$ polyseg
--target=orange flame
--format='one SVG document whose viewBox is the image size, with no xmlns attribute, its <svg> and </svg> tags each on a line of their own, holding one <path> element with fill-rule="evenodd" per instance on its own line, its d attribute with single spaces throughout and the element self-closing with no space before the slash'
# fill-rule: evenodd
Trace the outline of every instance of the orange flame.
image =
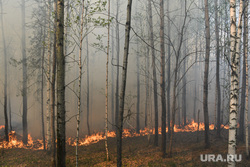
<svg viewBox="0 0 250 167">
<path fill-rule="evenodd" d="M 5 126 L 4 125 L 0 125 L 0 130 L 5 128 Z"/>
<path fill-rule="evenodd" d="M 27 149 L 42 150 L 43 148 L 43 141 L 39 139 L 35 140 L 34 141 L 29 133 L 28 138 L 28 142 L 26 146 L 23 142 L 22 143 L 21 136 L 19 138 L 14 130 L 9 133 L 9 142 L 4 141 L 0 142 L 0 149 L 3 148 L 11 149 L 12 148 L 22 148 Z M 85 136 L 85 138 L 80 138 L 78 142 L 79 147 L 80 146 L 86 146 L 100 141 L 105 139 L 105 134 L 101 132 L 88 136 Z M 155 130 L 153 129 L 145 128 L 140 130 L 140 133 L 135 133 L 135 131 L 131 129 L 124 129 L 123 132 L 123 138 L 131 137 L 144 136 L 151 134 L 155 134 Z M 174 125 L 174 132 L 196 132 L 198 129 L 198 123 L 193 121 L 192 122 L 188 124 L 185 126 Z M 68 138 L 66 142 L 68 145 L 72 146 L 76 146 L 76 139 L 74 138 Z M 116 137 L 116 133 L 113 131 L 108 131 L 107 137 L 112 138 Z M 199 131 L 205 131 L 205 126 L 203 122 L 199 123 Z M 210 130 L 214 130 L 214 124 L 210 124 L 209 127 Z M 223 126 L 225 125 L 221 125 L 221 128 L 228 129 L 229 129 L 229 125 Z M 159 134 L 161 134 L 161 127 L 159 127 L 158 130 Z M 4 129 L 4 125 L 2 125 L 1 127 L 0 125 L 0 129 Z M 166 128 L 166 132 L 168 132 L 168 128 Z"/>
</svg>

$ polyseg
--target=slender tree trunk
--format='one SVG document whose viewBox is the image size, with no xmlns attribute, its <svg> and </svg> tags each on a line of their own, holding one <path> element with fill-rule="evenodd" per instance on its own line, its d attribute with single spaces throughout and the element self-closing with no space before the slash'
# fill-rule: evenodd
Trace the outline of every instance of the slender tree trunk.
<svg viewBox="0 0 250 167">
<path fill-rule="evenodd" d="M 56 46 L 57 66 L 57 166 L 63 167 L 66 166 L 66 160 L 65 139 L 65 67 L 64 44 L 64 39 L 63 41 L 64 35 L 64 0 L 58 0 L 57 3 L 57 16 L 56 41 Z"/>
<path fill-rule="evenodd" d="M 160 0 L 160 35 L 161 55 L 161 79 L 160 83 L 161 89 L 161 94 L 162 112 L 162 157 L 165 157 L 166 155 L 166 106 L 165 89 L 165 55 L 164 32 L 164 0 Z"/>
<path fill-rule="evenodd" d="M 182 120 L 183 118 L 182 122 L 185 127 L 186 125 L 186 110 L 187 106 L 186 101 L 186 74 L 185 76 L 186 68 L 186 60 L 187 62 L 186 58 L 183 63 L 183 75 L 184 75 L 182 79 L 182 85 L 183 83 L 182 88 Z M 185 40 L 183 44 L 184 44 L 183 50 L 184 48 L 184 53 L 183 55 L 185 59 L 186 55 L 186 42 Z"/>
<path fill-rule="evenodd" d="M 237 154 L 236 153 L 236 139 L 237 119 L 238 108 L 239 88 L 239 58 L 239 53 L 240 41 L 242 25 L 242 16 L 243 4 L 242 0 L 240 2 L 239 20 L 238 23 L 238 32 L 236 32 L 236 1 L 234 0 L 230 0 L 230 18 L 231 22 L 230 29 L 231 29 L 230 36 L 230 47 L 231 67 L 231 79 L 230 84 L 231 82 L 230 93 L 230 103 L 229 124 L 229 128 L 228 149 L 228 154 L 233 155 Z M 229 161 L 227 166 L 231 166 L 233 167 L 236 165 L 235 161 Z"/>
<path fill-rule="evenodd" d="M 119 21 L 118 23 L 119 15 L 119 4 L 120 0 L 117 0 L 116 3 L 117 6 L 116 11 L 116 21 L 117 19 L 116 26 L 116 52 L 117 64 L 116 68 L 117 66 L 116 81 L 116 90 L 115 95 L 116 101 L 115 99 L 116 103 L 115 116 L 116 126 L 118 126 L 119 109 L 119 60 L 120 48 L 120 44 L 119 27 Z"/>
<path fill-rule="evenodd" d="M 120 94 L 119 109 L 119 113 L 117 131 L 117 167 L 121 167 L 122 165 L 122 140 L 123 122 L 124 105 L 125 93 L 126 87 L 127 69 L 128 60 L 129 48 L 130 31 L 131 27 L 131 18 L 132 4 L 132 0 L 128 0 L 127 11 L 127 16 L 125 32 L 125 36 L 124 53 L 123 64 L 122 77 L 121 90 Z"/>
<path fill-rule="evenodd" d="M 12 128 L 12 123 L 11 119 L 12 115 L 11 112 L 12 114 L 11 105 L 10 96 L 8 100 L 9 104 L 9 117 L 10 127 L 10 131 L 14 130 Z"/>
<path fill-rule="evenodd" d="M 197 47 L 198 43 L 198 35 L 197 33 L 195 44 L 195 63 L 194 67 L 195 71 L 194 74 L 195 72 L 195 78 L 196 78 L 194 86 L 194 103 L 193 118 L 195 122 L 196 120 L 196 116 L 197 100 L 197 82 L 199 82 L 197 78 L 198 75 L 197 70 L 198 72 L 197 67 L 198 51 L 198 45 Z"/>
<path fill-rule="evenodd" d="M 167 111 L 168 127 L 168 138 L 170 138 L 170 133 L 171 135 L 170 128 L 170 122 L 171 118 L 170 113 L 171 106 L 170 102 L 171 84 L 171 57 L 170 46 L 170 42 L 168 42 L 167 49 L 168 53 L 168 57 L 167 74 Z M 171 39 L 171 31 L 170 20 L 171 22 L 170 17 L 170 12 L 169 8 L 170 4 L 170 0 L 168 0 L 167 3 L 168 22 L 168 38 Z"/>
<path fill-rule="evenodd" d="M 154 109 L 155 115 L 154 113 L 155 119 L 155 127 L 154 144 L 156 146 L 158 146 L 158 102 L 157 87 L 157 83 L 156 66 L 156 61 L 154 43 L 154 35 L 153 24 L 153 20 L 152 9 L 151 0 L 148 0 L 148 4 L 149 18 L 150 38 L 151 52 L 152 57 L 152 61 L 153 79 L 153 83 L 154 101 Z"/>
<path fill-rule="evenodd" d="M 23 142 L 26 146 L 28 140 L 28 136 L 27 121 L 27 87 L 27 68 L 26 51 L 26 39 L 25 18 L 25 0 L 22 0 L 22 60 L 23 76 L 23 88 L 22 92 L 23 102 L 23 114 L 22 118 L 23 128 Z"/>
<path fill-rule="evenodd" d="M 248 129 L 248 89 L 249 91 L 248 84 L 248 60 L 247 62 L 248 54 L 248 0 L 246 0 L 244 3 L 244 9 L 245 7 L 244 16 L 244 28 L 243 45 L 243 52 L 245 65 L 246 83 L 246 88 L 245 105 L 245 136 L 246 154 L 248 158 L 249 156 L 249 146 Z"/>
<path fill-rule="evenodd" d="M 57 14 L 57 0 L 54 0 L 54 11 L 55 15 L 54 22 L 54 36 L 53 53 L 52 68 L 51 85 L 51 114 L 50 118 L 51 134 L 51 153 L 52 151 L 51 158 L 51 166 L 56 166 L 56 162 L 55 158 L 56 154 L 55 134 L 55 96 L 56 92 L 55 90 L 56 72 L 56 63 L 57 59 L 56 44 L 56 38 L 57 40 L 56 34 L 57 30 L 56 26 Z"/>
<path fill-rule="evenodd" d="M 4 54 L 4 111 L 5 127 L 5 139 L 8 143 L 9 140 L 8 131 L 9 131 L 8 122 L 7 105 L 7 54 L 5 36 L 3 20 L 3 7 L 2 0 L 0 1 L 1 11 L 1 19 L 2 35 L 3 46 Z"/>
<path fill-rule="evenodd" d="M 217 136 L 220 137 L 220 133 L 221 119 L 221 99 L 220 82 L 220 50 L 219 41 L 220 43 L 219 35 L 219 31 L 218 14 L 218 4 L 217 0 L 214 0 L 215 6 L 215 26 L 216 44 L 216 84 L 217 100 L 216 105 L 217 103 L 217 110 L 216 108 L 217 114 Z"/>
<path fill-rule="evenodd" d="M 43 149 L 46 150 L 45 137 L 44 121 L 44 96 L 43 92 L 44 94 L 44 64 L 45 50 L 45 46 L 42 47 L 42 52 L 41 67 L 42 68 L 41 71 L 41 93 L 40 91 L 41 95 L 41 115 L 42 131 L 43 145 Z M 43 28 L 43 42 L 45 42 L 45 32 L 46 34 L 45 28 Z M 46 26 L 46 23 L 45 24 Z"/>
<path fill-rule="evenodd" d="M 106 155 L 107 161 L 109 161 L 109 157 L 108 144 L 108 80 L 109 82 L 108 78 L 109 70 L 108 72 L 109 64 L 109 60 L 110 44 L 110 21 L 108 24 L 108 33 L 107 50 L 107 54 L 106 71 L 106 92 L 105 90 L 106 98 L 106 105 L 105 109 L 106 107 L 105 118 L 106 116 L 105 121 L 105 143 Z M 110 19 L 110 0 L 108 0 L 108 22 Z"/>
<path fill-rule="evenodd" d="M 111 73 L 111 75 L 112 79 L 111 77 L 112 82 L 111 87 L 111 114 L 112 126 L 112 130 L 114 130 L 115 120 L 115 102 L 114 98 L 115 98 L 114 92 L 115 94 L 114 90 L 115 88 L 114 77 L 115 79 L 114 74 L 114 68 L 115 67 L 111 66 L 112 75 Z M 111 46 L 112 49 L 111 50 L 112 57 L 111 62 L 113 61 L 114 57 L 114 31 L 112 27 L 111 32 L 111 37 L 112 41 Z"/>
<path fill-rule="evenodd" d="M 136 133 L 139 133 L 140 131 L 140 123 L 139 119 L 140 109 L 140 65 L 139 54 L 139 50 L 138 37 L 136 40 L 137 51 L 136 56 L 137 75 L 137 96 L 136 111 Z M 145 127 L 147 127 L 147 111 L 145 108 Z M 148 98 L 147 96 L 146 99 Z"/>
<path fill-rule="evenodd" d="M 87 52 L 87 100 L 86 98 L 87 102 L 87 124 L 88 134 L 90 137 L 91 133 L 90 128 L 90 123 L 89 119 L 90 115 L 90 104 L 89 106 L 90 102 L 90 98 L 89 83 L 89 49 L 88 34 L 86 37 L 86 43 L 87 47 L 86 45 L 87 49 L 86 48 Z"/>
<path fill-rule="evenodd" d="M 208 0 L 205 0 L 205 18 L 206 36 L 206 47 L 205 64 L 204 77 L 203 94 L 203 109 L 204 113 L 205 129 L 205 148 L 206 148 L 210 147 L 209 136 L 209 123 L 208 106 L 208 80 L 209 66 L 210 48 L 210 32 L 209 17 Z"/>
<path fill-rule="evenodd" d="M 239 125 L 240 123 L 239 134 L 239 141 L 244 141 L 244 120 L 245 108 L 245 104 L 246 88 L 246 65 L 245 61 L 246 61 L 244 57 L 244 53 L 243 56 L 243 67 L 242 82 L 241 95 L 240 116 Z M 242 30 L 239 30 L 243 28 L 239 27 L 238 28 L 238 32 L 239 38 L 241 38 Z M 237 38 L 237 41 L 236 48 L 238 44 L 239 46 L 237 47 L 241 47 L 240 44 L 237 43 L 240 42 L 240 39 Z M 244 48 L 244 43 L 243 45 L 243 50 Z M 243 3 L 242 1 L 241 3 Z M 240 20 L 242 20 L 241 18 Z M 238 54 L 240 54 L 239 52 Z M 243 37 L 244 39 L 244 36 Z M 237 50 L 236 51 L 237 53 Z M 239 68 L 240 70 L 240 67 Z"/>
<path fill-rule="evenodd" d="M 79 47 L 79 63 L 78 61 L 79 67 L 79 71 L 78 88 L 78 105 L 77 122 L 77 127 L 76 144 L 76 166 L 78 166 L 78 152 L 79 136 L 80 122 L 81 106 L 81 91 L 82 75 L 82 50 L 83 38 L 83 34 L 84 18 L 84 0 L 82 0 L 81 18 L 80 33 L 80 38 L 79 42 L 80 40 Z"/>
<path fill-rule="evenodd" d="M 51 38 L 51 26 L 50 22 L 51 12 L 51 0 L 49 0 L 48 3 L 48 44 L 47 67 L 47 98 L 46 103 L 47 109 L 46 107 L 47 112 L 46 113 L 47 117 L 46 121 L 47 129 L 47 150 L 50 151 L 51 151 L 51 135 L 50 116 L 51 109 L 50 104 L 50 96 L 51 86 L 50 82 L 51 82 L 50 78 L 51 74 L 51 45 L 52 47 Z"/>
</svg>

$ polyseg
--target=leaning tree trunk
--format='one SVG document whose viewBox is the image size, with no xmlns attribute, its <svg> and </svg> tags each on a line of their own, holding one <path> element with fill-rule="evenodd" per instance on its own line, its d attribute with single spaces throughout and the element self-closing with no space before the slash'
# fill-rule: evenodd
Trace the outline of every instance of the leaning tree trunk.
<svg viewBox="0 0 250 167">
<path fill-rule="evenodd" d="M 150 39 L 151 50 L 152 60 L 153 78 L 153 87 L 154 97 L 154 101 L 155 123 L 155 127 L 154 144 L 156 146 L 158 146 L 158 102 L 157 87 L 157 83 L 156 66 L 156 58 L 154 44 L 154 35 L 153 24 L 153 20 L 152 9 L 151 0 L 148 0 L 149 19 Z"/>
<path fill-rule="evenodd" d="M 57 166 L 63 167 L 67 165 L 65 163 L 66 159 L 65 140 L 65 88 L 65 67 L 64 44 L 64 0 L 58 0 L 57 3 L 57 16 L 56 41 L 56 46 L 57 66 Z"/>
<path fill-rule="evenodd" d="M 5 139 L 8 143 L 9 139 L 8 133 L 9 129 L 8 126 L 8 122 L 7 105 L 7 54 L 5 36 L 3 21 L 3 7 L 2 0 L 0 1 L 1 9 L 1 19 L 2 35 L 3 44 L 4 56 L 4 73 L 5 71 L 4 78 L 4 111 L 5 127 Z"/>
<path fill-rule="evenodd" d="M 22 117 L 23 129 L 23 143 L 26 144 L 27 144 L 28 138 L 27 119 L 27 85 L 27 68 L 26 51 L 26 39 L 25 18 L 25 0 L 22 0 L 22 59 L 23 77 L 23 88 L 22 92 L 23 100 L 23 113 Z"/>
<path fill-rule="evenodd" d="M 217 115 L 217 136 L 220 137 L 220 133 L 221 119 L 221 104 L 220 106 L 221 100 L 220 82 L 220 50 L 219 41 L 220 43 L 219 36 L 218 13 L 218 4 L 217 0 L 214 0 L 215 6 L 215 26 L 216 44 L 216 92 L 217 98 L 216 96 L 217 103 L 216 101 L 217 109 L 216 107 Z"/>
<path fill-rule="evenodd" d="M 203 109 L 204 113 L 205 129 L 205 148 L 206 148 L 210 147 L 209 136 L 209 123 L 208 106 L 208 81 L 209 65 L 210 47 L 210 31 L 209 18 L 208 1 L 209 0 L 205 0 L 205 18 L 206 36 L 206 46 L 205 63 L 204 77 L 203 94 Z"/>
<path fill-rule="evenodd" d="M 230 36 L 230 47 L 231 67 L 231 78 L 230 84 L 231 82 L 230 91 L 230 103 L 229 124 L 229 128 L 228 149 L 228 154 L 231 155 L 235 155 L 236 153 L 236 139 L 237 119 L 238 108 L 239 86 L 239 58 L 240 60 L 239 54 L 240 40 L 241 34 L 242 14 L 243 4 L 242 0 L 240 1 L 239 22 L 238 28 L 238 32 L 236 34 L 236 1 L 234 0 L 230 0 L 230 21 L 231 19 L 230 28 L 231 29 Z M 231 166 L 233 167 L 236 165 L 235 161 L 229 161 L 227 166 Z"/>
<path fill-rule="evenodd" d="M 125 93 L 126 88 L 127 70 L 128 58 L 129 50 L 130 28 L 131 30 L 131 18 L 132 4 L 132 0 L 128 0 L 127 11 L 127 16 L 125 32 L 125 36 L 124 53 L 123 62 L 122 77 L 121 90 L 120 94 L 119 109 L 118 121 L 117 132 L 117 167 L 121 167 L 122 165 L 122 140 L 123 122 L 124 105 Z"/>
<path fill-rule="evenodd" d="M 161 56 L 161 79 L 160 83 L 161 89 L 161 94 L 162 112 L 162 157 L 165 157 L 166 153 L 166 106 L 165 89 L 165 52 L 164 35 L 164 0 L 160 0 L 160 35 L 161 39 L 160 37 Z"/>
<path fill-rule="evenodd" d="M 248 60 L 247 62 L 248 54 L 248 1 L 249 0 L 245 1 L 245 5 L 244 6 L 245 10 L 244 15 L 244 28 L 243 45 L 243 52 L 245 64 L 246 83 L 246 89 L 245 106 L 245 136 L 246 154 L 248 158 L 249 156 L 249 146 L 248 129 Z"/>
</svg>

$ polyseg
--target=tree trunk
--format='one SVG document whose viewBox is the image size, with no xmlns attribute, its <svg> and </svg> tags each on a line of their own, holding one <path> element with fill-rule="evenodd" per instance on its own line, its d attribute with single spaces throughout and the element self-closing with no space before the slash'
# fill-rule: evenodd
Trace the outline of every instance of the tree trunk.
<svg viewBox="0 0 250 167">
<path fill-rule="evenodd" d="M 2 0 L 0 1 L 1 11 L 1 19 L 2 35 L 3 46 L 4 54 L 4 111 L 5 127 L 5 139 L 8 143 L 9 139 L 8 132 L 9 132 L 8 123 L 7 104 L 7 54 L 5 36 L 3 20 L 3 7 Z"/>
<path fill-rule="evenodd" d="M 10 124 L 9 122 L 10 126 L 10 131 L 14 130 L 12 128 L 12 123 L 11 119 L 12 115 L 11 113 L 12 113 L 11 109 L 11 105 L 10 96 L 8 100 L 9 102 L 9 120 Z"/>
<path fill-rule="evenodd" d="M 157 83 L 156 66 L 156 59 L 155 54 L 154 41 L 154 37 L 153 22 L 152 9 L 151 0 L 148 0 L 148 4 L 149 18 L 150 38 L 151 52 L 152 57 L 152 61 L 153 79 L 153 84 L 154 100 L 155 122 L 155 127 L 154 144 L 156 146 L 158 146 L 158 102 L 157 87 Z"/>
<path fill-rule="evenodd" d="M 168 57 L 167 74 L 167 118 L 168 122 L 167 120 L 168 126 L 168 138 L 170 138 L 170 133 L 171 135 L 170 128 L 170 122 L 171 118 L 170 113 L 171 106 L 170 102 L 171 84 L 171 57 L 170 42 L 168 42 L 167 49 L 168 53 Z M 167 8 L 168 18 L 169 16 L 168 21 L 168 38 L 171 39 L 171 31 L 170 20 L 171 22 L 170 17 L 170 12 L 169 8 L 170 4 L 169 1 L 171 0 L 168 0 L 167 3 Z"/>
<path fill-rule="evenodd" d="M 109 64 L 109 60 L 110 44 L 110 21 L 108 24 L 108 33 L 107 50 L 107 54 L 106 71 L 106 92 L 105 90 L 106 98 L 106 103 L 105 122 L 106 126 L 105 124 L 105 143 L 106 155 L 106 159 L 107 157 L 106 161 L 109 161 L 109 157 L 108 144 L 108 80 L 109 82 L 108 78 L 109 70 L 108 72 Z M 110 0 L 108 0 L 108 22 L 110 19 Z"/>
<path fill-rule="evenodd" d="M 136 40 L 137 51 L 136 56 L 137 75 L 137 96 L 136 111 L 136 133 L 139 133 L 140 131 L 140 123 L 139 119 L 140 109 L 140 65 L 139 54 L 139 50 L 138 37 Z M 147 127 L 147 109 L 145 109 L 145 127 Z M 148 98 L 147 96 L 146 99 Z"/>
<path fill-rule="evenodd" d="M 239 53 L 240 41 L 242 25 L 242 14 L 243 4 L 242 0 L 240 1 L 239 22 L 238 28 L 238 32 L 236 32 L 236 1 L 234 0 L 230 0 L 230 18 L 231 22 L 230 29 L 231 29 L 230 36 L 230 47 L 231 67 L 231 74 L 230 99 L 230 103 L 229 124 L 229 128 L 228 149 L 228 154 L 233 155 L 237 154 L 236 153 L 236 139 L 237 119 L 238 108 L 239 88 L 239 58 Z M 229 161 L 227 166 L 231 166 L 234 167 L 235 165 L 235 161 Z"/>
<path fill-rule="evenodd" d="M 209 123 L 208 106 L 208 80 L 209 66 L 210 48 L 210 31 L 209 18 L 208 1 L 209 0 L 205 0 L 205 16 L 206 38 L 206 47 L 205 64 L 204 77 L 203 94 L 203 109 L 204 113 L 205 131 L 205 148 L 206 148 L 210 147 L 209 136 Z"/>
<path fill-rule="evenodd" d="M 44 103 L 43 98 L 44 94 L 43 96 L 44 90 L 44 64 L 45 50 L 45 46 L 42 47 L 42 52 L 41 67 L 41 92 L 40 91 L 41 95 L 41 115 L 42 131 L 43 145 L 43 149 L 46 150 L 45 137 L 44 122 Z M 43 40 L 45 43 L 45 32 L 46 34 L 45 28 L 43 28 Z M 46 26 L 46 23 L 45 24 Z"/>
<path fill-rule="evenodd" d="M 121 167 L 122 165 L 122 140 L 123 122 L 124 105 L 125 93 L 126 87 L 127 69 L 128 60 L 129 48 L 130 31 L 131 27 L 131 14 L 132 4 L 132 0 L 128 0 L 127 11 L 127 16 L 125 32 L 125 36 L 124 53 L 123 64 L 122 77 L 121 90 L 120 94 L 119 109 L 117 132 L 117 167 Z"/>
<path fill-rule="evenodd" d="M 86 35 L 86 46 L 87 56 L 86 54 L 87 58 L 87 100 L 86 98 L 87 102 L 87 125 L 88 133 L 89 137 L 91 135 L 90 124 L 89 120 L 90 114 L 90 98 L 89 83 L 89 48 L 88 35 Z M 86 11 L 87 13 L 87 10 Z"/>
<path fill-rule="evenodd" d="M 50 96 L 51 86 L 50 82 L 51 82 L 50 78 L 51 68 L 51 43 L 51 26 L 50 22 L 51 12 L 51 0 L 49 0 L 48 3 L 48 21 L 48 47 L 47 68 L 47 98 L 46 103 L 47 109 L 46 107 L 47 112 L 46 113 L 47 117 L 46 121 L 47 129 L 47 150 L 50 151 L 51 151 L 51 135 L 50 116 L 51 109 L 50 104 Z"/>
<path fill-rule="evenodd" d="M 161 56 L 161 79 L 160 83 L 161 89 L 161 94 L 162 112 L 162 157 L 165 157 L 166 153 L 166 106 L 165 89 L 165 55 L 164 32 L 164 0 L 160 0 L 160 34 L 160 38 Z"/>
<path fill-rule="evenodd" d="M 215 6 L 215 26 L 216 44 L 216 84 L 217 100 L 216 105 L 217 103 L 217 110 L 216 108 L 217 114 L 217 136 L 220 137 L 220 133 L 221 119 L 221 99 L 220 82 L 220 50 L 219 41 L 220 43 L 219 35 L 219 31 L 218 14 L 218 4 L 217 0 L 214 0 Z"/>
<path fill-rule="evenodd" d="M 25 18 L 25 0 L 22 0 L 22 60 L 23 76 L 23 88 L 22 92 L 23 100 L 23 114 L 22 118 L 23 128 L 23 142 L 26 146 L 28 140 L 28 136 L 27 121 L 27 68 L 26 51 L 26 39 Z"/>
<path fill-rule="evenodd" d="M 184 56 L 183 58 L 185 59 L 183 63 L 183 75 L 184 75 L 182 79 L 182 85 L 183 83 L 182 88 L 182 120 L 183 118 L 182 122 L 185 127 L 186 125 L 186 110 L 187 106 L 186 101 L 186 74 L 185 76 L 186 70 L 186 63 L 187 59 L 185 58 L 186 56 L 186 39 L 183 44 L 185 46 L 183 47 L 184 51 L 183 56 Z"/>
<path fill-rule="evenodd" d="M 116 55 L 117 60 L 116 63 L 117 61 L 116 68 L 117 66 L 116 82 L 116 86 L 115 99 L 116 97 L 115 115 L 116 126 L 118 126 L 119 109 L 119 67 L 120 69 L 119 65 L 119 61 L 120 47 L 120 42 L 119 31 L 120 33 L 119 28 L 119 21 L 118 23 L 119 15 L 119 4 L 120 0 L 117 0 L 116 3 L 117 6 L 116 11 L 117 9 L 116 14 L 116 21 L 117 19 L 116 26 Z"/>
<path fill-rule="evenodd" d="M 64 45 L 64 39 L 63 41 L 64 35 L 64 0 L 58 0 L 57 3 L 57 16 L 56 37 L 56 46 L 57 66 L 57 166 L 63 167 L 66 166 L 65 162 L 66 158 L 65 141 L 65 66 Z"/>
<path fill-rule="evenodd" d="M 81 93 L 82 77 L 82 50 L 83 38 L 83 34 L 84 18 L 84 0 L 82 0 L 81 18 L 80 32 L 80 36 L 79 41 L 80 41 L 79 46 L 79 61 L 78 63 L 79 67 L 79 71 L 78 88 L 78 105 L 77 122 L 77 127 L 76 144 L 76 166 L 78 166 L 78 152 L 79 136 L 80 122 L 81 106 Z"/>
<path fill-rule="evenodd" d="M 248 0 L 244 2 L 244 6 L 245 10 L 244 15 L 244 28 L 243 45 L 243 52 L 245 65 L 246 83 L 246 88 L 245 105 L 245 136 L 246 154 L 248 158 L 249 156 L 249 148 L 248 127 L 248 88 L 248 60 L 247 62 L 248 54 Z"/>
<path fill-rule="evenodd" d="M 57 58 L 56 43 L 56 39 L 57 39 L 56 35 L 57 29 L 56 25 L 57 17 L 57 0 L 54 0 L 54 11 L 55 15 L 54 22 L 54 40 L 53 53 L 52 68 L 51 85 L 51 114 L 50 118 L 51 134 L 51 153 L 52 151 L 51 158 L 51 164 L 52 166 L 56 166 L 56 162 L 55 158 L 56 154 L 55 134 L 55 95 L 56 91 L 55 90 L 56 72 L 56 64 Z"/>
<path fill-rule="evenodd" d="M 246 89 L 246 64 L 245 60 L 246 61 L 244 57 L 245 55 L 243 54 L 243 67 L 242 72 L 243 70 L 242 78 L 242 82 L 241 95 L 240 116 L 239 125 L 240 123 L 239 132 L 239 141 L 244 141 L 244 121 L 245 107 L 246 103 L 245 105 Z M 238 28 L 238 33 L 239 33 L 239 30 L 241 28 Z M 237 39 L 237 44 L 238 42 L 239 41 L 240 43 L 240 40 L 238 40 Z M 241 38 L 241 34 L 239 34 L 240 35 L 240 39 Z M 244 43 L 243 46 L 244 47 L 245 47 Z M 243 51 L 244 53 L 244 49 L 243 47 Z M 240 32 L 240 33 L 243 33 L 241 32 Z M 240 30 L 241 31 L 243 30 Z M 244 36 L 243 37 L 244 39 Z M 240 44 L 239 45 L 240 47 Z"/>
</svg>

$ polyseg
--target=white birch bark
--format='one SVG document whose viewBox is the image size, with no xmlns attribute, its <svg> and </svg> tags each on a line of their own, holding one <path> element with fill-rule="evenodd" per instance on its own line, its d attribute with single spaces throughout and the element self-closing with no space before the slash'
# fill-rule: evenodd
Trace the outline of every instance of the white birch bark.
<svg viewBox="0 0 250 167">
<path fill-rule="evenodd" d="M 82 8 L 81 19 L 80 32 L 80 36 L 79 53 L 79 63 L 78 61 L 79 68 L 79 72 L 78 89 L 78 106 L 77 123 L 77 128 L 76 145 L 76 166 L 78 166 L 78 152 L 79 136 L 80 121 L 81 105 L 81 88 L 82 72 L 82 51 L 83 35 L 83 31 L 84 15 L 84 0 L 82 0 Z"/>
</svg>

